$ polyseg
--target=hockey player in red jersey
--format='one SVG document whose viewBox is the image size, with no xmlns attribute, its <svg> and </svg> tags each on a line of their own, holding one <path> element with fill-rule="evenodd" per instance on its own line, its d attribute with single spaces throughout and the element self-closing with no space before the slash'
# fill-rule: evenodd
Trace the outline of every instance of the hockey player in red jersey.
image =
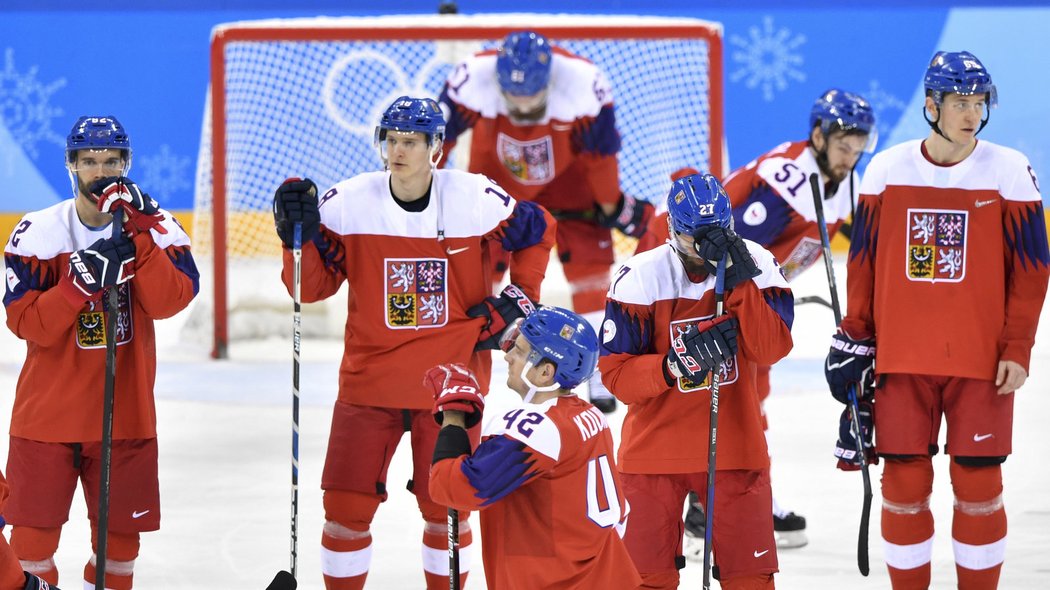
<svg viewBox="0 0 1050 590">
<path fill-rule="evenodd" d="M 713 542 L 722 588 L 734 589 L 771 588 L 778 567 L 773 527 L 768 455 L 754 375 L 757 365 L 775 363 L 792 349 L 793 297 L 773 255 L 755 243 L 741 238 L 731 228 L 732 214 L 728 195 L 712 175 L 690 175 L 673 182 L 667 203 L 674 238 L 668 243 L 633 257 L 617 270 L 608 297 L 599 365 L 609 389 L 628 406 L 618 456 L 625 494 L 633 510 L 624 540 L 647 588 L 676 588 L 679 580 L 678 568 L 684 567 L 681 507 L 690 489 L 706 499 L 708 438 L 710 407 L 710 370 L 721 372 Z M 715 317 L 715 260 L 728 259 L 725 275 L 725 315 Z"/>
<path fill-rule="evenodd" d="M 809 140 L 781 144 L 728 176 L 724 185 L 732 203 L 735 231 L 743 237 L 758 243 L 772 252 L 779 262 L 786 279 L 790 282 L 819 259 L 822 248 L 809 175 L 819 174 L 824 214 L 828 235 L 834 235 L 851 215 L 856 174 L 854 169 L 862 153 L 872 151 L 877 141 L 874 113 L 869 103 L 858 94 L 830 88 L 816 100 L 809 113 Z M 807 543 L 805 518 L 780 506 L 774 498 L 774 523 L 780 548 L 802 547 Z M 756 377 L 759 396 L 763 403 L 770 393 L 770 366 L 759 365 Z M 687 525 L 692 534 L 686 556 L 697 556 L 695 539 L 703 539 L 702 529 Z M 650 240 L 645 244 L 639 243 L 639 251 L 655 246 Z M 767 417 L 763 410 L 763 422 L 768 426 Z M 664 222 L 662 235 L 668 235 Z M 657 233 L 651 230 L 643 239 Z M 694 516 L 692 522 L 702 522 Z"/>
<path fill-rule="evenodd" d="M 1003 501 L 1001 466 L 1011 452 L 1013 396 L 1027 379 L 1031 349 L 1047 287 L 1050 261 L 1042 202 L 1035 174 L 1022 153 L 976 138 L 989 119 L 989 109 L 997 105 L 997 92 L 988 71 L 975 55 L 965 52 L 937 52 L 926 71 L 924 115 L 932 130 L 925 139 L 905 142 L 877 154 L 868 167 L 861 187 L 847 269 L 848 309 L 827 359 L 826 373 L 834 397 L 846 402 L 850 386 L 857 389 L 863 405 L 874 381 L 875 450 L 885 461 L 882 478 L 882 519 L 883 552 L 893 589 L 930 587 L 934 529 L 930 500 L 934 473 L 931 457 L 938 452 L 942 415 L 947 427 L 944 451 L 951 456 L 949 473 L 954 494 L 954 510 L 951 530 L 959 588 L 996 589 L 1005 551 L 1007 519 Z"/>
<path fill-rule="evenodd" d="M 472 131 L 468 170 L 487 175 L 517 197 L 542 204 L 558 219 L 557 252 L 571 289 L 573 309 L 585 317 L 598 330 L 614 257 L 611 228 L 636 238 L 644 232 L 654 207 L 620 192 L 617 154 L 622 144 L 616 127 L 612 88 L 603 72 L 593 62 L 552 45 L 545 36 L 528 30 L 507 34 L 498 50 L 485 51 L 463 61 L 451 73 L 439 99 L 448 114 L 446 150 L 450 153 L 463 132 Z M 590 401 L 607 413 L 617 406 L 596 372 L 588 384 Z M 506 266 L 506 253 L 497 248 L 492 252 L 498 283 Z"/>
<path fill-rule="evenodd" d="M 114 117 L 80 117 L 66 139 L 66 161 L 75 197 L 23 217 L 4 248 L 7 277 L 4 301 L 9 329 L 27 342 L 27 354 L 15 393 L 7 471 L 11 494 L 3 515 L 12 526 L 11 543 L 24 569 L 55 585 L 59 575 L 53 559 L 78 481 L 82 482 L 92 529 L 92 549 L 96 547 L 98 499 L 107 338 L 116 338 L 115 396 L 105 586 L 113 590 L 130 590 L 141 532 L 157 530 L 160 524 L 156 415 L 153 392 L 156 367 L 154 320 L 170 317 L 185 308 L 197 292 L 199 275 L 191 254 L 188 236 L 169 214 L 125 176 L 131 166 L 131 140 Z M 97 558 L 93 553 L 83 571 L 85 584 L 95 583 Z M 122 231 L 112 231 L 112 212 L 119 208 L 126 214 Z M 118 289 L 119 309 L 109 310 L 105 290 Z M 115 334 L 105 335 L 105 314 L 117 313 Z"/>
<path fill-rule="evenodd" d="M 621 539 L 629 511 L 615 468 L 613 437 L 601 411 L 571 392 L 596 369 L 599 345 L 593 329 L 580 315 L 555 307 L 542 307 L 507 331 L 503 342 L 508 368 L 507 385 L 522 397 L 522 404 L 489 421 L 483 442 L 472 452 L 466 429 L 480 420 L 484 403 L 470 371 L 460 366 L 438 366 L 427 372 L 427 381 L 434 394 L 434 417 L 443 423 L 434 452 L 430 486 L 435 500 L 463 510 L 480 510 L 483 558 L 488 586 L 492 589 L 587 588 L 616 590 L 638 588 L 641 581 Z"/>
<path fill-rule="evenodd" d="M 423 567 L 428 589 L 447 588 L 446 547 L 446 507 L 431 500 L 428 489 L 429 468 L 438 429 L 430 415 L 431 394 L 421 385 L 424 371 L 437 364 L 457 362 L 469 366 L 487 386 L 492 354 L 506 325 L 534 308 L 554 240 L 555 222 L 543 208 L 531 202 L 518 201 L 496 183 L 481 175 L 435 168 L 441 153 L 445 122 L 436 100 L 400 97 L 385 111 L 376 131 L 376 144 L 387 170 L 362 174 L 337 183 L 319 197 L 312 180 L 288 180 L 276 190 L 274 206 L 276 229 L 285 246 L 283 281 L 292 289 L 292 236 L 295 223 L 302 223 L 302 300 L 308 302 L 331 297 L 345 280 L 350 288 L 344 355 L 322 483 L 326 520 L 322 538 L 322 571 L 329 590 L 363 588 L 372 552 L 370 525 L 379 504 L 387 498 L 387 466 L 403 433 L 410 430 L 414 470 L 409 486 L 424 518 Z M 485 242 L 495 240 L 511 253 L 511 284 L 499 296 L 491 296 L 491 268 L 485 264 Z M 464 577 L 469 570 L 470 532 L 465 512 L 460 535 L 464 553 Z"/>
</svg>

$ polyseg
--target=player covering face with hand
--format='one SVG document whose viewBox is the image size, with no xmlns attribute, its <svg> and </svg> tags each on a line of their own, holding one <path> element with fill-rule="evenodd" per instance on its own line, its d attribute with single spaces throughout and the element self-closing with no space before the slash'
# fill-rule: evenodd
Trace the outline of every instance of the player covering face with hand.
<svg viewBox="0 0 1050 590">
<path fill-rule="evenodd" d="M 946 425 L 945 453 L 951 456 L 949 471 L 954 498 L 951 534 L 959 588 L 996 589 L 1005 554 L 1007 525 L 1001 467 L 1011 453 L 1014 395 L 1027 379 L 1032 348 L 1050 273 L 1044 212 L 1037 177 L 1024 154 L 977 138 L 998 99 L 989 71 L 973 53 L 937 52 L 926 69 L 924 115 L 931 128 L 927 138 L 900 143 L 874 156 L 861 186 L 847 268 L 848 311 L 828 353 L 826 373 L 833 396 L 847 402 L 850 391 L 860 399 L 862 423 L 874 412 L 875 450 L 883 460 L 881 529 L 891 584 L 896 589 L 930 587 L 935 522 L 930 507 L 934 472 L 932 456 L 938 452 L 942 418 Z M 856 466 L 858 458 L 839 453 L 840 466 Z M 864 445 L 871 445 L 871 428 L 864 428 Z M 853 447 L 855 440 L 840 440 L 840 449 Z"/>
<path fill-rule="evenodd" d="M 470 370 L 458 365 L 440 365 L 427 372 L 425 382 L 434 395 L 434 417 L 442 426 L 434 451 L 429 490 L 435 499 L 462 510 L 480 510 L 484 566 L 489 589 L 580 588 L 631 589 L 639 587 L 640 579 L 627 554 L 621 538 L 629 512 L 616 469 L 611 432 L 602 412 L 571 392 L 594 372 L 598 356 L 598 340 L 591 326 L 579 315 L 558 307 L 542 307 L 508 329 L 501 341 L 508 367 L 507 386 L 522 398 L 501 416 L 488 417 L 482 443 L 473 450 L 466 429 L 481 421 L 485 401 Z"/>
<path fill-rule="evenodd" d="M 319 193 L 312 180 L 289 179 L 277 189 L 274 201 L 275 228 L 285 246 L 283 279 L 290 292 L 293 287 L 293 242 L 296 223 L 302 230 L 302 301 L 317 301 L 335 294 L 345 280 L 350 286 L 345 347 L 322 482 L 326 520 L 321 538 L 323 579 L 328 590 L 360 589 L 365 585 L 372 553 L 370 526 L 378 507 L 388 496 L 387 467 L 403 434 L 410 431 L 414 469 L 408 490 L 415 495 L 422 518 L 422 567 L 427 589 L 447 588 L 446 531 L 447 506 L 430 497 L 428 481 L 438 427 L 431 418 L 432 396 L 422 384 L 424 373 L 437 364 L 458 363 L 470 368 L 485 389 L 489 379 L 491 355 L 507 325 L 534 308 L 554 240 L 554 221 L 541 206 L 516 200 L 496 183 L 481 175 L 434 168 L 442 149 L 446 121 L 434 99 L 400 97 L 384 111 L 374 139 L 385 170 L 357 175 Z M 492 276 L 483 253 L 490 240 L 511 252 L 510 283 L 499 295 L 491 295 Z M 465 511 L 460 531 L 463 580 L 470 571 L 471 534 Z"/>
</svg>

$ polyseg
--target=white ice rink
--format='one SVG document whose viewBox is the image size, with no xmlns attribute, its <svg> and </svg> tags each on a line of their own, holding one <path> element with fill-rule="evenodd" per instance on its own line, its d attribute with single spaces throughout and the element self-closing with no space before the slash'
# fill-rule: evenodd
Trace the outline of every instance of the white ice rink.
<svg viewBox="0 0 1050 590">
<path fill-rule="evenodd" d="M 161 531 L 144 535 L 135 575 L 136 588 L 155 590 L 218 588 L 263 590 L 278 569 L 288 569 L 291 403 L 291 337 L 231 348 L 232 361 L 211 361 L 203 345 L 178 342 L 180 317 L 159 323 L 157 398 L 163 519 Z M 871 522 L 871 576 L 858 574 L 855 555 L 862 496 L 861 475 L 836 471 L 832 453 L 841 406 L 828 395 L 821 366 L 833 326 L 831 311 L 813 304 L 796 308 L 794 352 L 773 371 L 773 393 L 766 406 L 770 418 L 774 492 L 781 504 L 807 517 L 809 546 L 780 552 L 779 589 L 888 589 L 879 533 L 879 466 L 873 467 L 874 503 Z M 1032 376 L 1016 398 L 1014 454 L 1004 466 L 1005 500 L 1009 518 L 1008 551 L 1000 586 L 1005 589 L 1050 588 L 1050 476 L 1047 425 L 1050 420 L 1050 337 L 1045 320 L 1032 359 Z M 300 588 L 323 589 L 319 568 L 319 542 L 323 515 L 319 485 L 342 343 L 308 339 L 303 342 L 299 550 Z M 402 444 L 389 471 L 390 500 L 381 506 L 373 527 L 374 553 L 368 587 L 382 589 L 423 588 L 420 554 L 421 522 L 412 496 L 403 488 L 411 470 L 406 442 Z M 950 532 L 952 496 L 947 476 L 947 457 L 940 455 L 933 460 L 937 471 L 933 502 L 936 526 L 933 572 L 934 588 L 955 588 Z M 80 588 L 82 568 L 89 555 L 88 529 L 82 496 L 78 493 L 56 557 L 63 589 Z M 24 357 L 24 345 L 3 328 L 0 339 L 0 424 L 8 421 L 17 377 Z M 828 295 L 823 266 L 817 265 L 794 283 L 796 295 Z M 505 364 L 497 358 L 488 408 L 494 409 L 515 400 L 504 386 Z M 701 588 L 701 566 L 691 563 L 682 573 L 682 587 Z M 484 588 L 479 558 L 467 588 Z M 611 419 L 617 439 L 625 410 L 622 406 Z M 7 444 L 0 444 L 0 465 L 6 464 Z M 843 293 L 845 272 L 840 263 L 837 274 Z"/>
</svg>

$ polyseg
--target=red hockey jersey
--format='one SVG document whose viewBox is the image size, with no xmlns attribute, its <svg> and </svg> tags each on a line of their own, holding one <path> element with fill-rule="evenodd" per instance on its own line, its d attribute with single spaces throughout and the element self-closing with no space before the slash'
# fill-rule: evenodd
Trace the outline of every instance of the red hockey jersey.
<svg viewBox="0 0 1050 590">
<path fill-rule="evenodd" d="M 994 380 L 999 360 L 1017 361 L 1027 370 L 1048 279 L 1050 259 L 1042 202 L 1036 177 L 1022 153 L 981 140 L 966 159 L 949 167 L 933 163 L 924 152 L 922 140 L 913 140 L 876 154 L 865 173 L 848 262 L 848 309 L 842 325 L 854 336 L 874 335 L 878 341 L 876 372 L 945 375 Z"/>
<path fill-rule="evenodd" d="M 683 377 L 668 386 L 663 369 L 675 332 L 692 323 L 713 317 L 715 310 L 714 275 L 695 282 L 689 277 L 672 247 L 666 244 L 631 258 L 616 272 L 608 295 L 599 366 L 605 386 L 628 406 L 617 460 L 623 473 L 693 473 L 706 471 L 708 442 L 704 435 L 708 430 L 711 397 L 709 379 L 699 384 Z M 725 294 L 725 311 L 739 320 L 737 356 L 722 365 L 720 383 L 718 469 L 761 469 L 769 466 L 760 408 L 754 377 L 757 365 L 771 365 L 787 354 L 792 347 L 793 297 L 773 255 L 753 242 L 746 242 L 762 273 Z"/>
<path fill-rule="evenodd" d="M 604 415 L 592 405 L 571 394 L 536 404 L 525 404 L 488 423 L 484 440 L 472 455 L 438 461 L 432 467 L 429 492 L 436 502 L 463 510 L 480 510 L 483 560 L 489 588 L 501 590 L 555 588 L 634 589 L 642 582 L 620 538 L 627 523 L 629 508 L 623 494 L 613 456 L 613 440 Z"/>
<path fill-rule="evenodd" d="M 496 51 L 481 52 L 459 64 L 450 75 L 439 98 L 449 111 L 445 145 L 446 154 L 451 152 L 461 134 L 472 129 L 468 170 L 488 176 L 519 198 L 537 202 L 553 212 L 564 211 L 591 212 L 595 203 L 617 203 L 620 195 L 617 156 L 621 143 L 616 127 L 611 85 L 599 68 L 589 61 L 559 48 L 554 49 L 546 115 L 534 124 L 521 124 L 510 120 L 496 75 Z"/>
<path fill-rule="evenodd" d="M 5 248 L 6 286 L 4 301 L 9 329 L 27 342 L 27 355 L 16 388 L 10 435 L 45 442 L 89 442 L 101 440 L 106 354 L 105 314 L 109 312 L 105 296 L 99 304 L 71 299 L 58 284 L 67 274 L 70 254 L 111 235 L 111 227 L 93 228 L 84 225 L 77 215 L 73 198 L 24 216 L 14 230 Z M 166 234 L 150 231 L 136 235 L 135 277 L 118 288 L 117 345 L 113 439 L 150 438 L 156 437 L 156 417 L 153 393 L 156 370 L 154 320 L 170 317 L 185 308 L 197 292 L 199 275 L 191 254 L 189 237 L 167 212 L 163 211 Z"/>
<path fill-rule="evenodd" d="M 484 257 L 483 240 L 498 239 L 511 254 L 510 279 L 536 301 L 554 240 L 555 224 L 547 211 L 532 203 L 518 202 L 487 177 L 455 170 L 436 170 L 432 181 L 430 201 L 425 210 L 411 213 L 398 206 L 391 194 L 389 172 L 365 173 L 336 184 L 320 197 L 321 233 L 303 247 L 302 301 L 317 301 L 333 295 L 344 281 L 349 281 L 348 313 L 338 395 L 340 401 L 363 405 L 412 409 L 430 409 L 433 397 L 422 386 L 424 371 L 434 365 L 456 362 L 468 364 L 482 384 L 488 384 L 492 353 L 473 351 L 485 320 L 466 316 L 467 309 L 483 301 L 491 293 L 491 269 Z M 283 278 L 290 291 L 292 283 L 292 253 L 285 248 Z"/>
</svg>

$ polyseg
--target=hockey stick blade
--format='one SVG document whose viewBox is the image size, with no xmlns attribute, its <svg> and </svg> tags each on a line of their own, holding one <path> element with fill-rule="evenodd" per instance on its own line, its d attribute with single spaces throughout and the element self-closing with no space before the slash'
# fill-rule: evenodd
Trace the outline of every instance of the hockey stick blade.
<svg viewBox="0 0 1050 590">
<path fill-rule="evenodd" d="M 832 309 L 832 304 L 822 297 L 818 296 L 803 296 L 795 299 L 795 304 L 798 305 L 814 303 Z"/>
<path fill-rule="evenodd" d="M 295 590 L 297 587 L 297 580 L 287 571 L 282 570 L 277 573 L 271 583 L 267 586 L 266 590 Z"/>
<path fill-rule="evenodd" d="M 862 516 L 858 541 L 858 565 L 860 573 L 864 576 L 868 576 L 870 571 L 868 545 L 870 513 L 872 504 L 872 493 L 867 490 L 864 496 Z"/>
</svg>

